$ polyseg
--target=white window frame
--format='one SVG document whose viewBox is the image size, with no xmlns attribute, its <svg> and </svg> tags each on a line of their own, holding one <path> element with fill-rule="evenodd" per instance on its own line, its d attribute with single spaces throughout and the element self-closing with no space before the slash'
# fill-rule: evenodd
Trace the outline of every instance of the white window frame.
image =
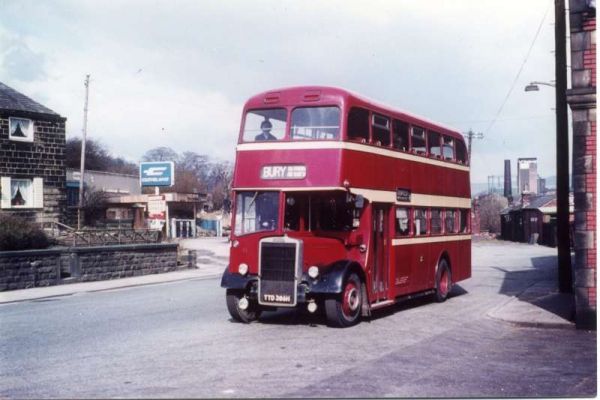
<svg viewBox="0 0 600 400">
<path fill-rule="evenodd" d="M 31 205 L 19 205 L 21 206 L 12 205 L 12 187 L 11 183 L 12 179 L 11 177 L 0 177 L 0 209 L 39 209 L 43 208 L 44 200 L 44 196 L 43 191 L 44 187 L 43 182 L 43 178 L 13 178 L 16 180 L 27 180 L 31 181 Z"/>
<path fill-rule="evenodd" d="M 30 119 L 26 118 L 16 117 L 9 117 L 9 140 L 15 141 L 30 142 L 34 142 L 34 121 Z M 13 129 L 13 124 L 18 122 L 17 120 L 25 121 L 29 121 L 28 129 L 22 133 L 26 135 L 25 137 L 15 136 L 12 135 Z"/>
</svg>

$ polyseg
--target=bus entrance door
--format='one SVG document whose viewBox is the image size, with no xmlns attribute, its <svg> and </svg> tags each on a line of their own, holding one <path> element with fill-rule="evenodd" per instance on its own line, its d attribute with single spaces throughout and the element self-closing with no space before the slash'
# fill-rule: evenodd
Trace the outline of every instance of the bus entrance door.
<svg viewBox="0 0 600 400">
<path fill-rule="evenodd" d="M 387 300 L 388 296 L 389 280 L 389 272 L 388 249 L 389 244 L 388 233 L 388 222 L 389 206 L 381 204 L 373 204 L 372 233 L 372 260 L 371 277 L 373 298 L 373 302 Z"/>
</svg>

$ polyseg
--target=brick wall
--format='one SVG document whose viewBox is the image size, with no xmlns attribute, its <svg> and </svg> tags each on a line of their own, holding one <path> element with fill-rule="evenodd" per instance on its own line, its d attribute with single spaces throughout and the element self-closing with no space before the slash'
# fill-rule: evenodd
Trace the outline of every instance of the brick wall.
<svg viewBox="0 0 600 400">
<path fill-rule="evenodd" d="M 177 244 L 142 244 L 140 245 L 128 245 L 93 247 L 59 248 L 48 250 L 33 250 L 0 252 L 0 291 L 35 287 L 56 285 L 68 282 L 76 282 L 105 280 L 159 273 L 169 272 L 177 269 Z M 184 268 L 190 267 L 186 264 Z"/>
<path fill-rule="evenodd" d="M 0 209 L 0 212 L 13 213 L 37 222 L 60 221 L 64 214 L 66 201 L 65 182 L 66 177 L 65 154 L 65 119 L 58 116 L 36 114 L 24 112 L 13 112 L 0 110 L 0 177 L 7 177 L 19 179 L 43 178 L 43 209 Z M 9 117 L 19 117 L 31 119 L 34 123 L 34 142 L 22 142 L 9 139 Z"/>
<path fill-rule="evenodd" d="M 596 292 L 597 256 L 596 210 L 597 204 L 596 133 L 596 27 L 595 8 L 589 8 L 586 0 L 569 0 L 570 19 L 572 87 L 566 94 L 572 111 L 573 129 L 573 182 L 575 209 L 574 250 L 575 250 L 574 281 L 577 326 L 581 328 L 596 328 L 597 296 Z"/>
</svg>

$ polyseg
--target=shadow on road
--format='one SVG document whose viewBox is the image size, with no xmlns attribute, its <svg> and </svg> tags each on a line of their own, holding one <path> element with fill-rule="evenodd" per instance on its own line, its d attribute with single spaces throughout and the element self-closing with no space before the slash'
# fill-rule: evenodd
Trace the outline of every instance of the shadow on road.
<svg viewBox="0 0 600 400">
<path fill-rule="evenodd" d="M 515 296 L 521 301 L 529 303 L 558 316 L 564 319 L 572 321 L 574 316 L 574 302 L 572 294 L 559 293 L 558 288 L 558 260 L 557 256 L 542 256 L 530 258 L 532 268 L 513 271 L 498 267 L 491 267 L 504 273 L 503 281 L 498 292 L 508 296 Z"/>
<path fill-rule="evenodd" d="M 320 326 L 328 326 L 324 310 L 322 303 L 316 313 L 312 314 L 303 309 L 279 309 L 276 311 L 267 311 L 263 312 L 258 323 L 278 325 L 297 325 Z M 404 311 L 435 302 L 432 295 L 428 295 L 415 299 L 400 301 L 396 305 L 373 311 L 371 317 L 363 318 L 363 322 L 369 322 Z M 462 286 L 454 284 L 451 292 L 448 297 L 448 300 L 468 293 Z M 229 322 L 236 323 L 232 318 Z"/>
</svg>

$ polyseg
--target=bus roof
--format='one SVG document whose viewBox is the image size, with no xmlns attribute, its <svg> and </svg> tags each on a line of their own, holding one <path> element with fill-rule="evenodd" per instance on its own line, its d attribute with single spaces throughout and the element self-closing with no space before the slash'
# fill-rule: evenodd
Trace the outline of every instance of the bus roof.
<svg viewBox="0 0 600 400">
<path fill-rule="evenodd" d="M 421 116 L 383 104 L 342 88 L 323 86 L 296 86 L 276 89 L 263 92 L 253 96 L 245 103 L 244 112 L 250 109 L 257 109 L 281 106 L 286 107 L 298 105 L 309 106 L 331 105 L 331 104 L 362 107 L 428 129 L 439 131 L 464 140 L 459 130 L 430 120 Z"/>
</svg>

